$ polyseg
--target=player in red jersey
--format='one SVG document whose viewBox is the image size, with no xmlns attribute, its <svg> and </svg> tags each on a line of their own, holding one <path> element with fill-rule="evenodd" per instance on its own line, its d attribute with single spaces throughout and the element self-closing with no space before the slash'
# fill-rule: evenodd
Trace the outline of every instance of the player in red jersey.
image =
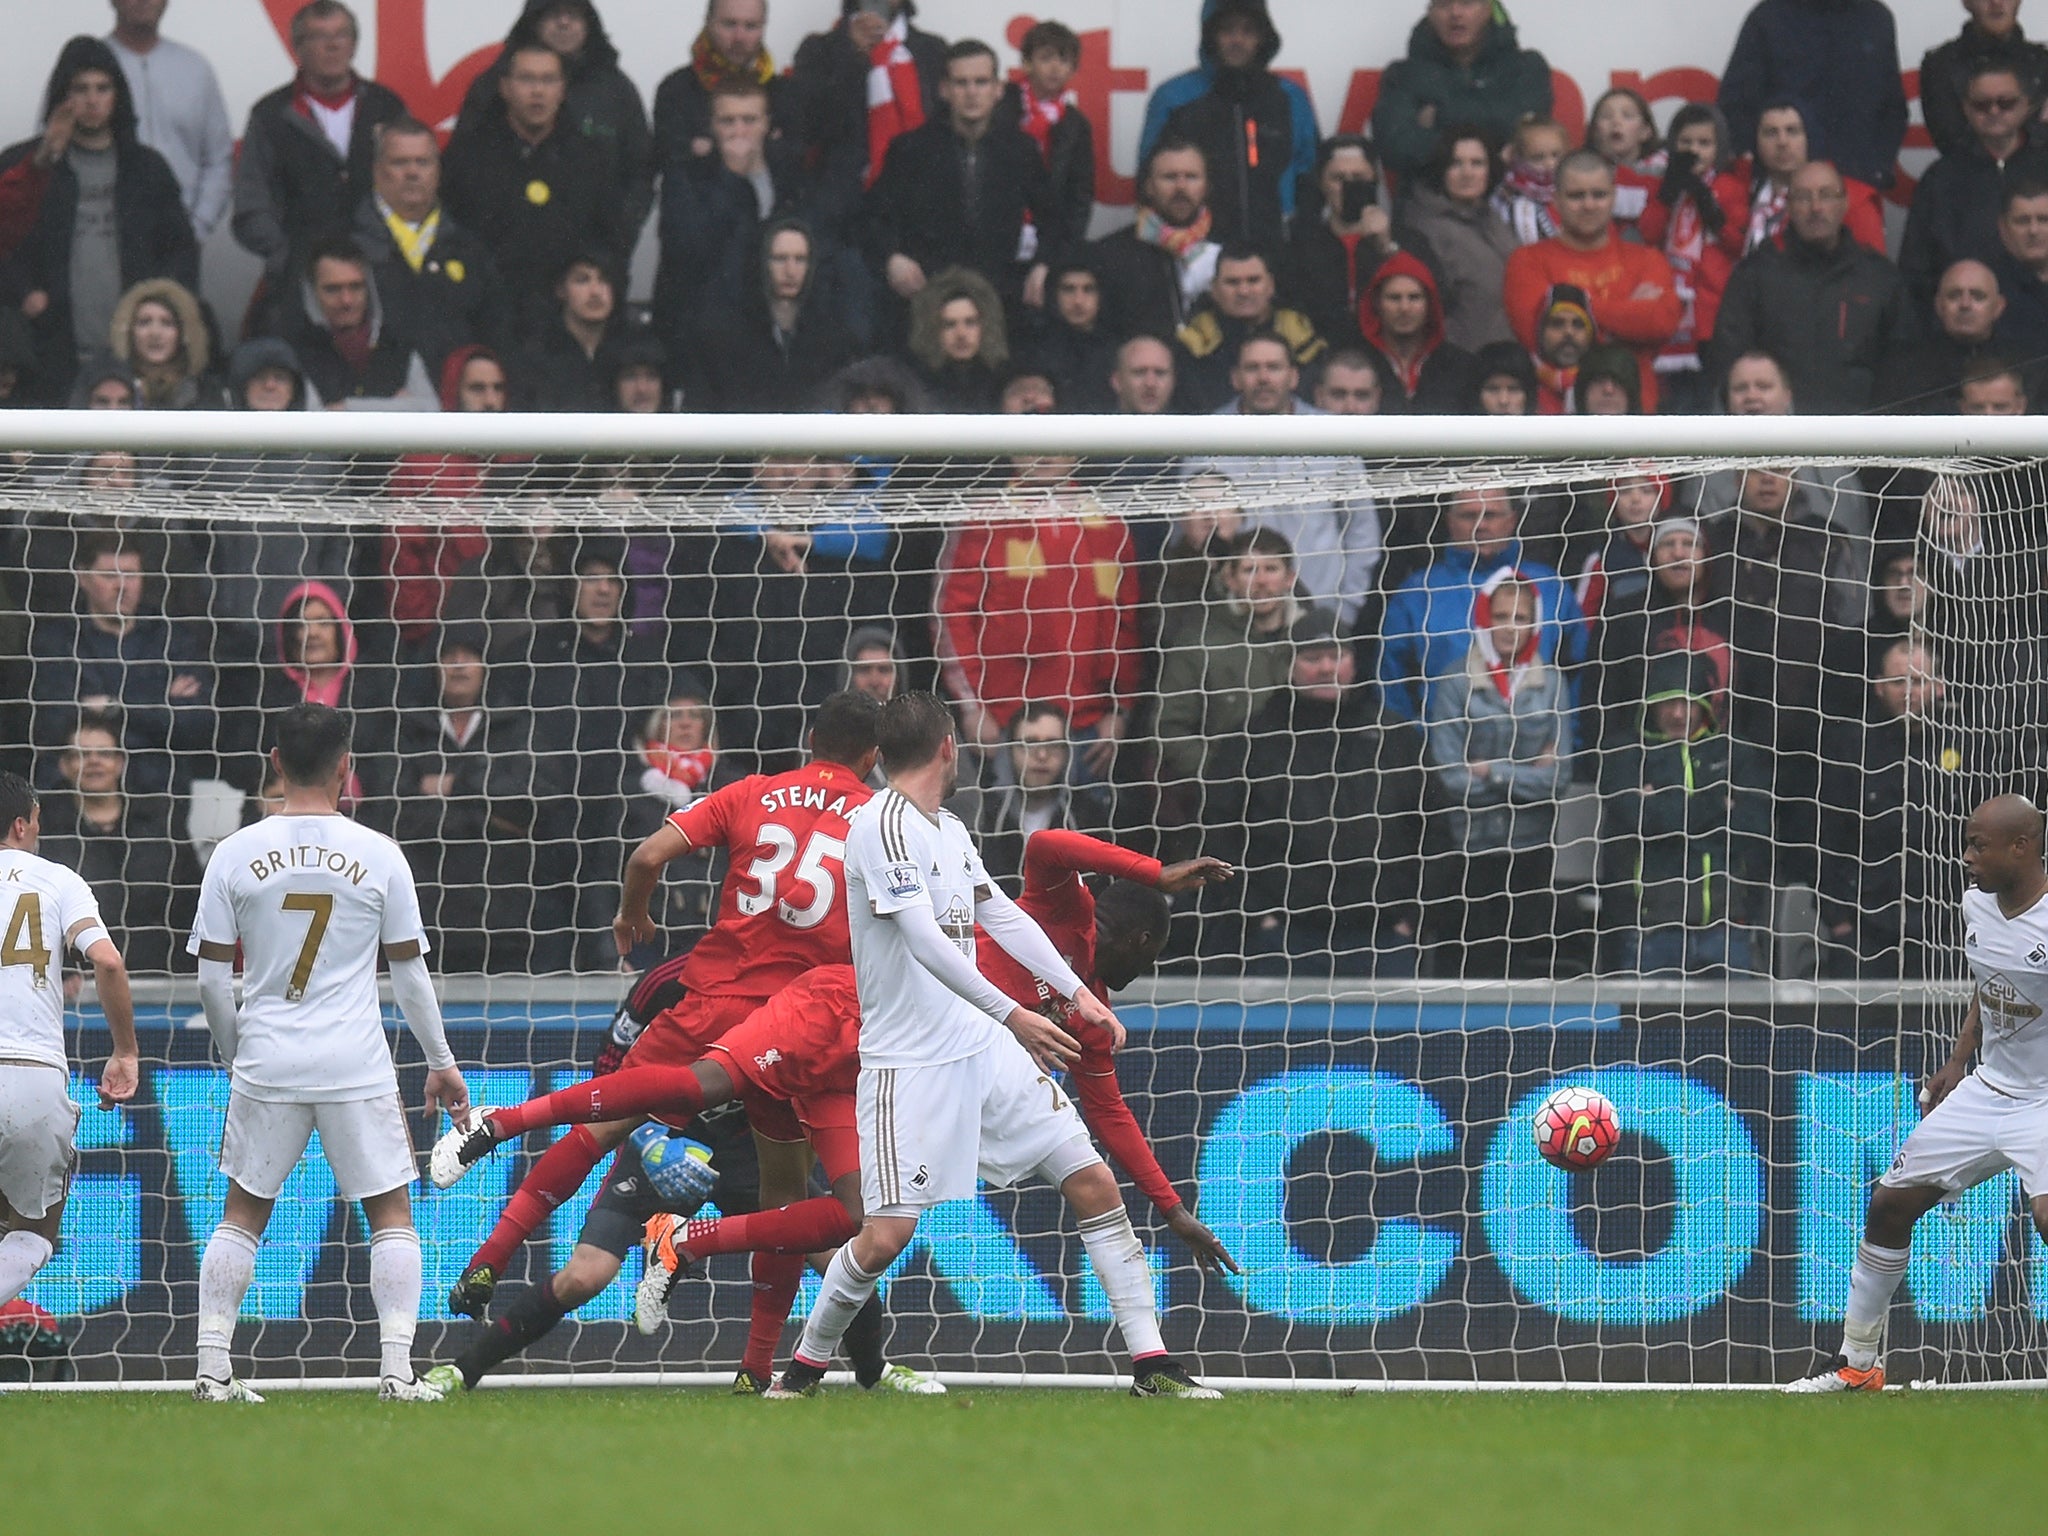
<svg viewBox="0 0 2048 1536">
<path fill-rule="evenodd" d="M 1171 909 L 1162 898 L 1233 878 L 1235 871 L 1220 860 L 1205 857 L 1166 866 L 1155 859 L 1071 830 L 1047 829 L 1032 834 L 1025 846 L 1019 907 L 1037 923 L 1078 976 L 1102 999 L 1151 972 L 1165 943 Z M 1080 1043 L 1081 1055 L 1068 1070 L 1071 1087 L 1088 1127 L 1205 1269 L 1240 1269 L 1219 1239 L 1193 1215 L 1165 1174 L 1120 1090 L 1110 1034 L 1062 1006 L 1036 977 L 994 943 L 980 943 L 976 953 L 982 973 L 1020 1005 L 1046 1013 Z M 1082 878 L 1090 874 L 1111 878 L 1099 897 Z"/>
<path fill-rule="evenodd" d="M 648 903 L 663 867 L 694 848 L 724 846 L 731 856 L 714 927 L 695 946 L 681 973 L 686 995 L 645 1029 L 626 1054 L 625 1066 L 686 1065 L 774 994 L 814 966 L 850 962 L 850 941 L 841 889 L 846 817 L 873 794 L 866 781 L 875 763 L 876 700 L 847 690 L 830 696 L 818 708 L 810 734 L 811 760 L 802 768 L 775 775 L 754 775 L 713 792 L 672 816 L 629 856 L 614 933 L 622 955 L 656 937 Z M 580 1125 L 539 1157 L 449 1294 L 450 1311 L 479 1317 L 512 1253 L 578 1187 L 606 1152 L 622 1143 L 644 1116 Z M 807 1153 L 770 1143 L 760 1148 L 763 1205 L 798 1198 L 808 1173 Z"/>
<path fill-rule="evenodd" d="M 652 1332 L 665 1312 L 669 1287 L 679 1266 L 723 1253 L 753 1252 L 754 1302 L 749 1345 L 738 1380 L 756 1392 L 768 1387 L 774 1351 L 809 1254 L 834 1249 L 857 1231 L 861 1209 L 859 1147 L 854 1105 L 860 1013 L 851 964 L 811 970 L 761 1006 L 688 1065 L 635 1066 L 483 1115 L 469 1131 L 451 1130 L 435 1146 L 429 1176 L 445 1189 L 501 1143 L 545 1126 L 655 1117 L 678 1125 L 736 1099 L 744 1106 L 758 1144 L 813 1148 L 833 1193 L 743 1215 L 689 1221 L 660 1229 L 663 1238 L 673 1238 L 641 1287 L 641 1331 Z M 883 1366 L 885 1384 L 903 1391 L 932 1391 L 938 1385 L 900 1366 Z"/>
</svg>

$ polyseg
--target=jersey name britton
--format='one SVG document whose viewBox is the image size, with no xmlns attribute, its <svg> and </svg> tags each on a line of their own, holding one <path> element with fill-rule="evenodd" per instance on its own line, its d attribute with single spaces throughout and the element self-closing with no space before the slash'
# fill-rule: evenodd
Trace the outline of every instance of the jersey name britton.
<svg viewBox="0 0 2048 1536">
<path fill-rule="evenodd" d="M 249 860 L 250 871 L 259 881 L 291 870 L 314 869 L 340 875 L 354 885 L 360 885 L 369 871 L 355 856 L 319 845 L 294 845 L 286 849 L 268 851 L 263 857 Z"/>
</svg>

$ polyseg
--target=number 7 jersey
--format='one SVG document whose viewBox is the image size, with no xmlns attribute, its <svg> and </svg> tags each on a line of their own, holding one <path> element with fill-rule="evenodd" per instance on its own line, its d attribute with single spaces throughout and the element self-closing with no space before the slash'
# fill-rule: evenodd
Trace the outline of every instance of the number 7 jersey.
<svg viewBox="0 0 2048 1536">
<path fill-rule="evenodd" d="M 731 855 L 714 926 L 695 946 L 678 979 L 699 995 L 768 997 L 814 967 L 852 962 L 842 869 L 850 814 L 871 798 L 872 790 L 845 765 L 819 760 L 778 775 L 754 775 L 721 788 L 668 818 L 695 848 L 726 847 Z"/>
<path fill-rule="evenodd" d="M 381 948 L 412 941 L 428 949 L 414 878 L 397 844 L 341 815 L 280 815 L 244 827 L 219 844 L 207 865 L 188 951 L 198 955 L 201 945 L 240 946 L 245 967 L 233 1073 L 236 1090 L 253 1099 L 272 1102 L 332 1102 L 372 1098 L 398 1090 L 376 985 Z"/>
</svg>

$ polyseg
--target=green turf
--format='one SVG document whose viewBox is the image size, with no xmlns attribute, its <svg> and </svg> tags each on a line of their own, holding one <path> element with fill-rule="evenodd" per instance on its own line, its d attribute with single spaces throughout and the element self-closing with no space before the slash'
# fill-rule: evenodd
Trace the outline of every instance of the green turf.
<svg viewBox="0 0 2048 1536">
<path fill-rule="evenodd" d="M 0 1394 L 0 1527 L 11 1533 L 65 1532 L 429 1536 L 726 1531 L 1071 1536 L 1100 1531 L 1625 1533 L 1927 1530 L 1981 1533 L 2048 1529 L 2033 1452 L 2048 1429 L 2048 1397 L 2023 1394 L 1915 1394 L 1799 1400 L 1763 1395 L 1239 1395 L 1219 1405 L 1141 1402 L 1110 1393 L 962 1390 L 945 1399 L 868 1398 L 848 1389 L 811 1402 L 759 1403 L 701 1391 L 497 1391 L 441 1405 L 381 1405 L 361 1394 L 277 1394 L 263 1407 L 200 1406 L 174 1396 Z"/>
</svg>

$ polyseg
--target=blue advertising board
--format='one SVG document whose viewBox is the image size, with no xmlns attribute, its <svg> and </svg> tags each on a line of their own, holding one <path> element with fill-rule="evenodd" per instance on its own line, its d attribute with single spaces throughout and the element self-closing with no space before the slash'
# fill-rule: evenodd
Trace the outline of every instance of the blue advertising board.
<svg viewBox="0 0 2048 1536">
<path fill-rule="evenodd" d="M 1260 1004 L 1125 1008 L 1132 1031 L 1120 1078 L 1168 1173 L 1245 1267 L 1242 1276 L 1203 1277 L 1134 1196 L 1140 1232 L 1152 1246 L 1169 1342 L 1216 1372 L 1298 1376 L 1750 1381 L 1794 1375 L 1836 1338 L 1867 1191 L 1916 1117 L 1918 1014 L 1864 1006 L 1638 1013 L 1608 1005 Z M 80 1374 L 139 1377 L 189 1374 L 198 1250 L 219 1215 L 224 1185 L 215 1165 L 227 1083 L 183 1013 L 144 1015 L 144 1090 L 133 1109 L 83 1114 L 80 1167 L 58 1254 L 29 1296 L 74 1323 Z M 1107 1308 L 1055 1194 L 989 1192 L 936 1210 L 889 1281 L 896 1353 L 954 1368 L 1106 1369 L 1113 1357 Z M 340 1206 L 324 1163 L 309 1157 L 285 1189 L 260 1257 L 240 1340 L 267 1372 L 365 1369 L 377 1353 L 360 1216 Z M 2020 1214 L 2015 1179 L 2006 1174 L 1922 1223 L 1893 1338 L 1898 1373 L 1914 1373 L 1918 1354 L 1966 1345 L 1997 1314 L 2048 1319 L 2048 1254 Z M 541 1361 L 722 1368 L 737 1360 L 747 1308 L 744 1258 L 714 1261 L 711 1283 L 680 1292 L 671 1333 L 643 1340 L 625 1324 L 638 1263 L 536 1352 Z M 451 1032 L 478 1103 L 504 1103 L 575 1078 L 611 1020 L 609 1008 L 537 1004 L 451 1010 Z M 421 1356 L 456 1348 L 467 1321 L 448 1321 L 439 1301 L 542 1140 L 502 1149 L 454 1190 L 418 1196 L 429 1292 Z M 1535 1103 L 1566 1082 L 1593 1085 L 1618 1106 L 1625 1136 L 1617 1155 L 1592 1174 L 1562 1174 L 1538 1158 L 1527 1125 Z M 568 1255 L 582 1208 L 575 1200 L 515 1264 L 506 1286 L 537 1278 Z M 422 1072 L 400 1035 L 401 1082 L 416 1105 Z M 106 1037 L 89 1018 L 78 1042 L 90 1061 Z"/>
</svg>

